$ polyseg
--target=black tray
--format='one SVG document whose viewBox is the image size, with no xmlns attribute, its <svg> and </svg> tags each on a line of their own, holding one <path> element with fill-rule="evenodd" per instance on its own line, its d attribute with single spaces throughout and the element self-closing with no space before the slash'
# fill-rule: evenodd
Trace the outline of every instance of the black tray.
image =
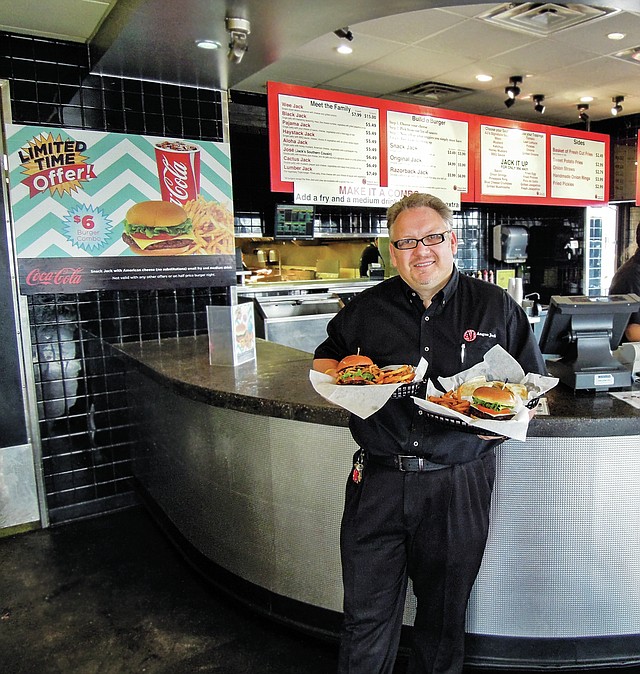
<svg viewBox="0 0 640 674">
<path fill-rule="evenodd" d="M 400 398 L 412 396 L 421 397 L 425 397 L 426 393 L 427 382 L 424 380 L 417 382 L 411 382 L 398 387 L 391 397 L 394 398 Z"/>
<path fill-rule="evenodd" d="M 471 426 L 466 422 L 460 419 L 446 416 L 422 409 L 422 411 L 426 418 L 437 423 L 459 431 L 475 435 L 483 434 L 483 429 L 476 426 Z M 488 433 L 490 431 L 484 431 Z"/>
<path fill-rule="evenodd" d="M 460 419 L 439 414 L 421 408 L 423 413 L 427 419 L 454 429 L 463 432 L 476 435 L 480 434 L 481 435 L 491 433 L 481 427 L 469 425 L 466 421 Z M 526 402 L 525 405 L 529 410 L 535 408 L 541 398 L 539 397 Z"/>
</svg>

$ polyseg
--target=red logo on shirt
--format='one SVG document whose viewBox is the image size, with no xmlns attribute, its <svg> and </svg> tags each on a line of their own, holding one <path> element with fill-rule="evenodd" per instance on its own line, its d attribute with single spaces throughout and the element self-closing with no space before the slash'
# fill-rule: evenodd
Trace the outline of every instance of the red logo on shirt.
<svg viewBox="0 0 640 674">
<path fill-rule="evenodd" d="M 477 335 L 476 331 L 472 329 L 469 329 L 464 332 L 463 338 L 466 342 L 470 342 L 475 341 Z"/>
</svg>

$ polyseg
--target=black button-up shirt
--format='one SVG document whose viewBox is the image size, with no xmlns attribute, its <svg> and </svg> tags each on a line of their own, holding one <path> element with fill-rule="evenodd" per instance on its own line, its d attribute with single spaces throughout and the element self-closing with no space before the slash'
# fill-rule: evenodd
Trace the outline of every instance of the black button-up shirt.
<svg viewBox="0 0 640 674">
<path fill-rule="evenodd" d="M 437 378 L 451 376 L 482 361 L 484 354 L 498 343 L 517 360 L 525 372 L 546 374 L 545 366 L 526 315 L 516 302 L 498 286 L 461 274 L 455 269 L 446 287 L 435 295 L 427 310 L 419 296 L 397 275 L 355 296 L 327 325 L 328 338 L 316 348 L 314 357 L 340 359 L 357 351 L 370 357 L 377 365 L 406 364 L 417 365 L 422 356 L 429 362 L 428 376 L 437 385 Z M 454 430 L 428 420 L 409 397 L 389 400 L 382 409 L 364 420 L 352 414 L 350 422 L 352 436 L 359 446 L 374 454 L 395 454 L 420 455 L 437 462 L 449 464 L 465 462 L 474 459 L 499 441 L 483 441 L 475 435 Z"/>
<path fill-rule="evenodd" d="M 636 293 L 640 295 L 640 249 L 635 254 L 620 267 L 614 275 L 609 290 L 609 295 L 618 294 Z M 633 313 L 630 317 L 630 322 L 635 323 L 640 323 L 640 311 Z"/>
</svg>

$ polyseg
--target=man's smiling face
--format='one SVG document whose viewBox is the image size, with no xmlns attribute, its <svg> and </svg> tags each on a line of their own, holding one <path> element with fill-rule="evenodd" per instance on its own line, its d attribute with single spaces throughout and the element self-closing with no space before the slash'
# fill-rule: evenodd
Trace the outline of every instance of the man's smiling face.
<svg viewBox="0 0 640 674">
<path fill-rule="evenodd" d="M 443 242 L 433 246 L 426 246 L 419 242 L 416 248 L 405 250 L 398 250 L 390 242 L 390 257 L 399 274 L 408 285 L 415 290 L 427 306 L 435 294 L 445 286 L 453 272 L 454 256 L 457 251 L 457 240 L 455 232 L 449 230 L 447 225 L 436 211 L 428 207 L 417 207 L 402 211 L 393 222 L 390 232 L 390 241 L 397 241 L 401 239 L 421 239 L 427 235 L 447 232 Z"/>
</svg>

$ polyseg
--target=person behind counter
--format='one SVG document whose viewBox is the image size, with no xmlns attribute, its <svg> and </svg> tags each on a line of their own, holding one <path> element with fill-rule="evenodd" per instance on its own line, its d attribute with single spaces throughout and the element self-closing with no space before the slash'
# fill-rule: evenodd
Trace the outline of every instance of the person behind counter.
<svg viewBox="0 0 640 674">
<path fill-rule="evenodd" d="M 504 439 L 466 434 L 429 421 L 409 397 L 389 400 L 381 410 L 366 419 L 350 416 L 350 432 L 361 450 L 354 456 L 354 471 L 347 482 L 340 537 L 344 600 L 344 614 L 338 665 L 339 674 L 391 674 L 399 644 L 407 584 L 410 577 L 417 600 L 409 669 L 410 674 L 459 673 L 463 669 L 466 607 L 481 562 L 488 531 L 490 502 L 495 473 L 495 447 Z M 526 372 L 545 373 L 545 366 L 527 318 L 520 306 L 500 287 L 459 273 L 453 262 L 458 247 L 451 210 L 437 197 L 415 192 L 387 209 L 391 261 L 400 273 L 357 295 L 328 323 L 326 340 L 315 350 L 313 366 L 318 371 L 334 371 L 342 357 L 359 351 L 380 365 L 418 362 L 423 355 L 429 362 L 430 377 L 450 376 L 479 362 L 490 348 L 498 343 L 516 358 Z"/>
<path fill-rule="evenodd" d="M 381 262 L 383 261 L 378 248 L 379 240 L 376 238 L 375 240 L 367 245 L 363 251 L 360 259 L 359 270 L 360 277 L 368 277 L 369 265 Z"/>
<path fill-rule="evenodd" d="M 610 286 L 609 294 L 621 294 L 634 293 L 640 296 L 640 222 L 636 228 L 636 240 L 637 248 L 635 252 L 615 273 Z M 640 312 L 636 312 L 631 315 L 629 323 L 625 331 L 626 338 L 630 341 L 640 341 Z"/>
</svg>

